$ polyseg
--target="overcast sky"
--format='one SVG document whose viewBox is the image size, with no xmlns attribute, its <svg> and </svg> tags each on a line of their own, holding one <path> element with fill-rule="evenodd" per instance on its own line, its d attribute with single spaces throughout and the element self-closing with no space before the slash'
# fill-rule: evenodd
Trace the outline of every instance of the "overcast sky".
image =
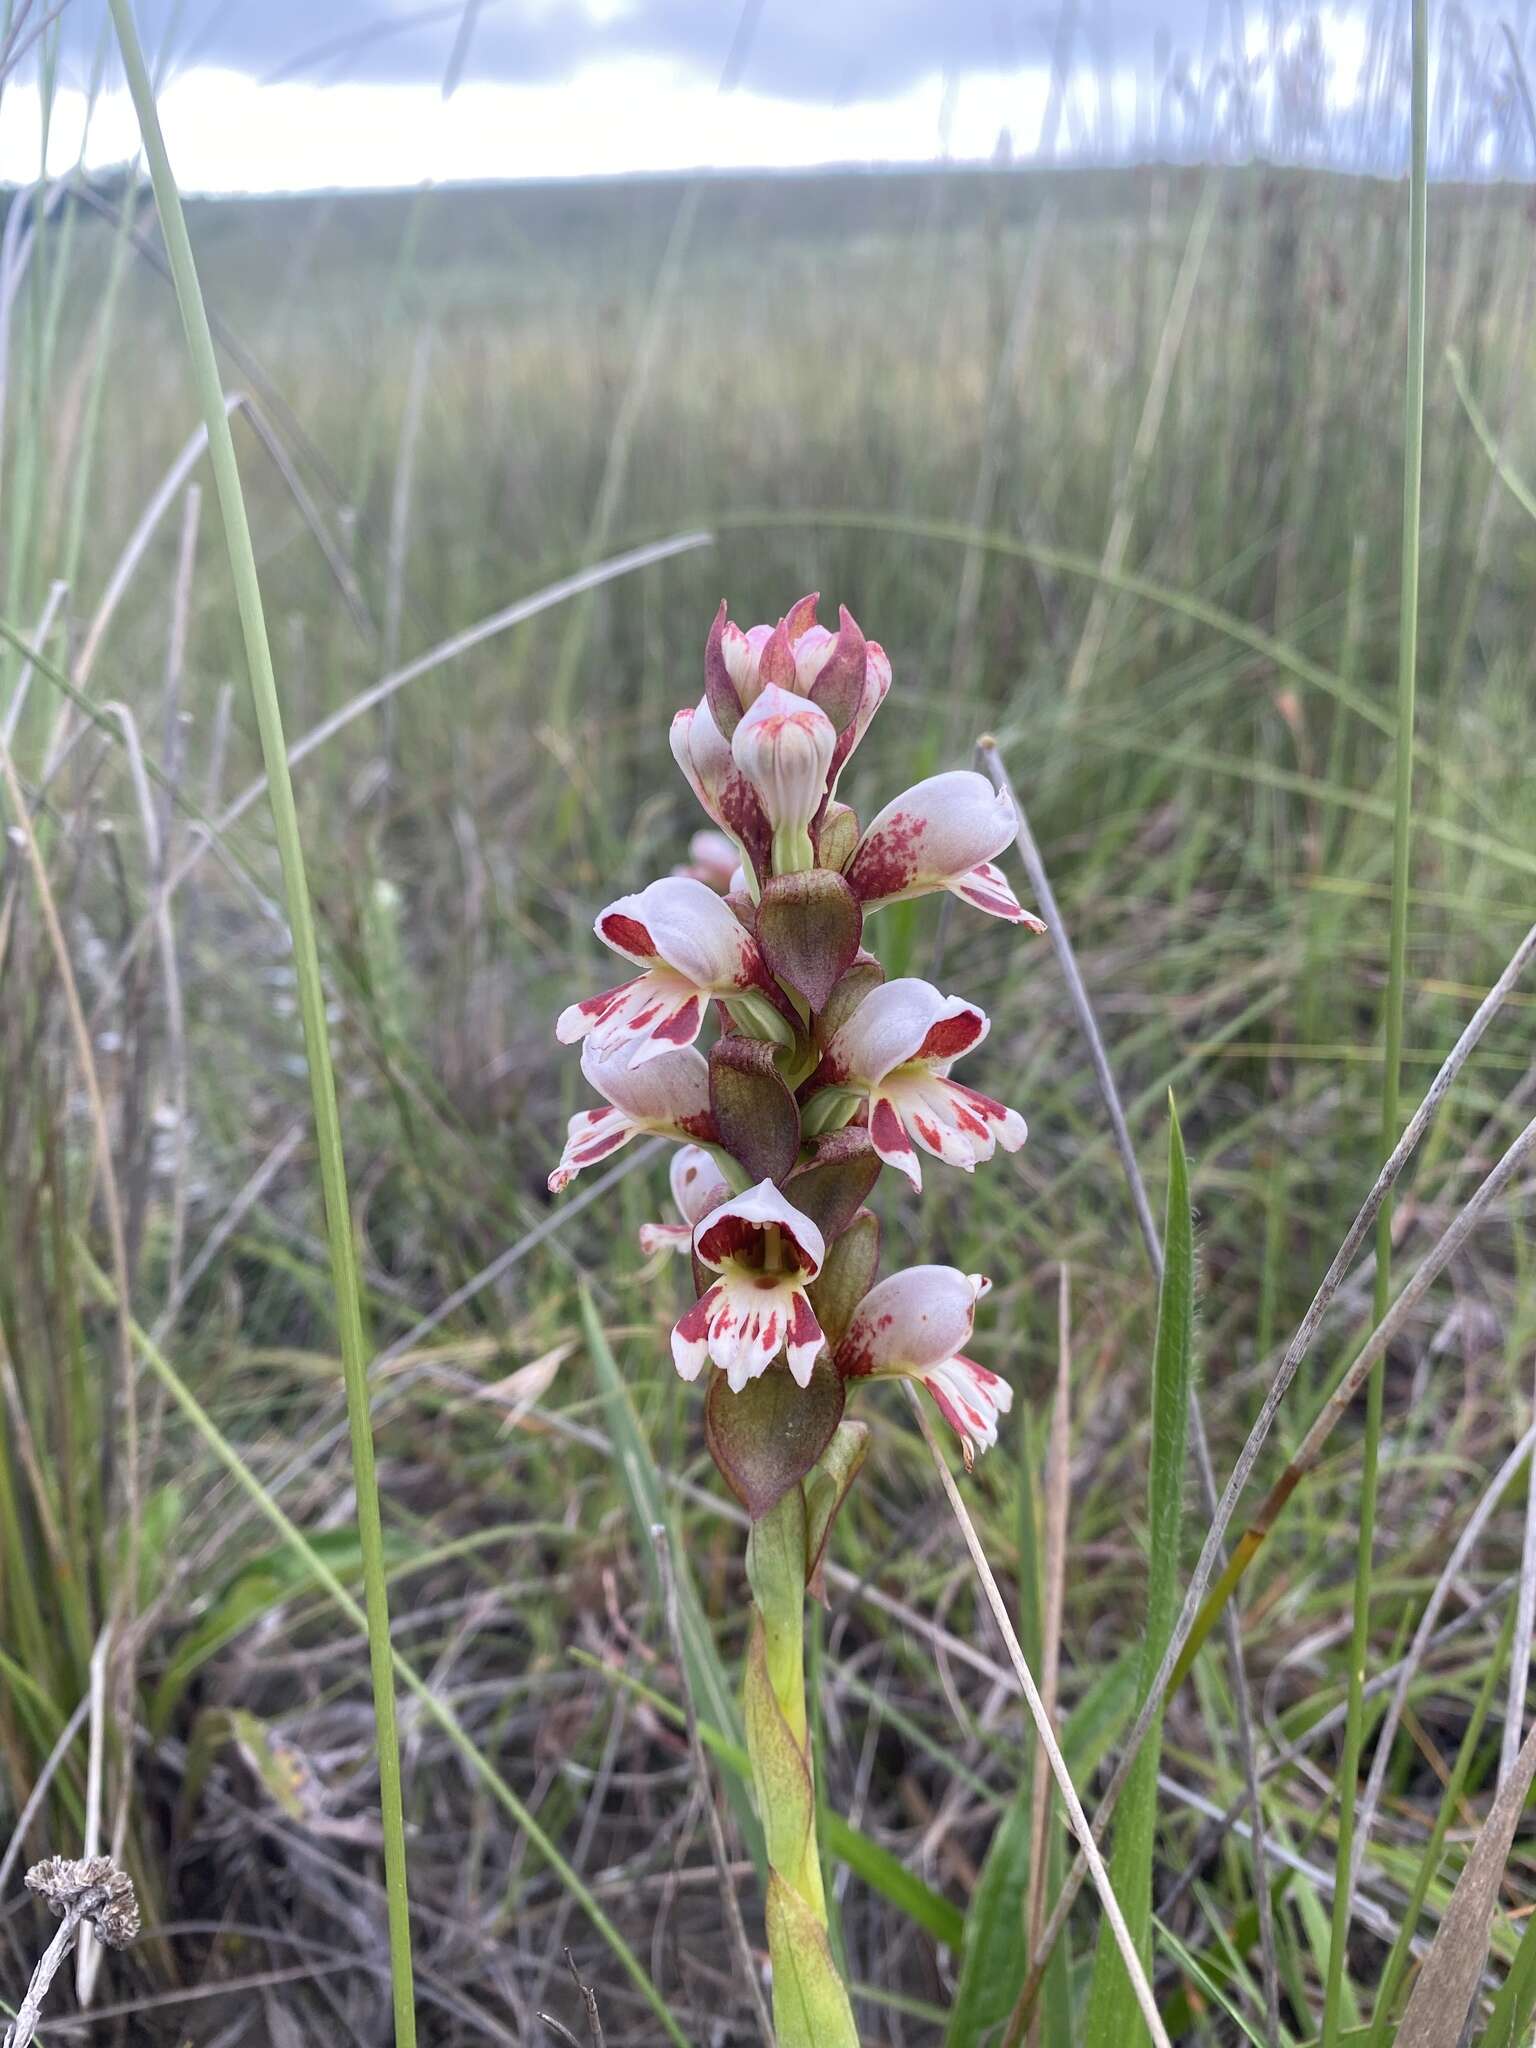
<svg viewBox="0 0 1536 2048">
<path fill-rule="evenodd" d="M 138 0 L 145 46 L 163 59 L 162 116 L 182 183 L 205 191 L 411 184 L 430 179 L 583 175 L 643 171 L 991 157 L 1004 133 L 1015 156 L 1031 157 L 1046 139 L 1067 156 L 1152 147 L 1180 130 L 1169 78 L 1183 78 L 1184 138 L 1231 94 L 1237 52 L 1263 119 L 1284 71 L 1289 93 L 1345 119 L 1350 108 L 1398 90 L 1404 0 L 1066 0 L 1075 83 L 1063 102 L 1050 94 L 1052 55 L 1064 46 L 1062 0 L 480 0 Z M 109 58 L 102 0 L 70 0 L 62 17 L 48 169 L 119 160 L 133 151 L 136 131 Z M 1439 37 L 1494 101 L 1501 88 L 1497 0 L 1443 0 Z M 42 128 L 37 88 L 24 74 L 0 99 L 0 179 L 31 180 L 41 168 Z M 1536 0 L 1510 0 L 1499 12 L 1528 34 Z M 34 22 L 48 15 L 47 0 L 30 0 Z"/>
</svg>

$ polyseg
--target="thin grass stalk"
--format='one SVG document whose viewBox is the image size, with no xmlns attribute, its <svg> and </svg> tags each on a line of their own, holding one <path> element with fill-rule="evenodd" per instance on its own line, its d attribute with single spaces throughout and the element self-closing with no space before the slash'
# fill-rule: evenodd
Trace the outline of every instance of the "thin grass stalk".
<svg viewBox="0 0 1536 2048">
<path fill-rule="evenodd" d="M 1408 902 L 1411 850 L 1424 415 L 1427 233 L 1428 0 L 1412 0 L 1412 158 L 1410 174 L 1408 349 L 1405 405 L 1405 454 L 1402 507 L 1402 550 L 1390 936 L 1381 1117 L 1381 1156 L 1390 1157 L 1398 1140 Z M 1339 1773 L 1339 1816 L 1335 1884 L 1321 2048 L 1337 2048 L 1344 2011 L 1359 1772 L 1365 1729 L 1364 1689 L 1369 1642 L 1379 1456 L 1384 1396 L 1385 1352 L 1376 1359 L 1368 1380 L 1358 1505 L 1359 1527 L 1348 1682 L 1348 1709 Z M 1377 1217 L 1373 1321 L 1380 1325 L 1390 1305 L 1393 1200 L 1390 1190 Z"/>
<path fill-rule="evenodd" d="M 1078 1841 L 1131 1984 L 1137 2005 L 1156 2048 L 1172 2048 L 1158 2010 L 1152 1989 L 1067 1766 L 981 1541 L 916 1391 L 909 1384 L 904 1388 L 975 1568 L 986 1602 L 1003 1640 L 1060 1793 L 1072 1832 Z"/>
<path fill-rule="evenodd" d="M 378 1755 L 396 2048 L 414 2048 L 416 2035 L 406 1852 L 381 1514 L 368 1402 L 366 1336 L 317 941 L 255 556 L 215 352 L 184 216 L 129 0 L 111 0 L 111 13 L 143 139 L 205 426 L 246 650 L 287 900 L 313 1108 L 349 1420 Z"/>
</svg>

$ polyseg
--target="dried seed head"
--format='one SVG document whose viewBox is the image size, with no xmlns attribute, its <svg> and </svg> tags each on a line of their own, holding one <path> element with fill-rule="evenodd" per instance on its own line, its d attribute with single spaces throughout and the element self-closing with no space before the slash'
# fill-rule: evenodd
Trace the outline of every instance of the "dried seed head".
<svg viewBox="0 0 1536 2048">
<path fill-rule="evenodd" d="M 25 1884 L 61 1917 L 72 1913 L 91 1922 L 99 1938 L 109 1947 L 124 1948 L 140 1933 L 140 1914 L 131 1878 L 108 1857 L 73 1859 L 55 1856 L 43 1859 L 26 1873 Z"/>
</svg>

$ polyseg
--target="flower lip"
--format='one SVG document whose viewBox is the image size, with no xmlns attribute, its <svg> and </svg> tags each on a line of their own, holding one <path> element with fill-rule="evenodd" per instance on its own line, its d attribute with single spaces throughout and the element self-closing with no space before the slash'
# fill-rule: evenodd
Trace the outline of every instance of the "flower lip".
<svg viewBox="0 0 1536 2048">
<path fill-rule="evenodd" d="M 760 1267 L 771 1228 L 778 1230 L 781 1253 L 803 1280 L 815 1279 L 825 1258 L 825 1241 L 818 1226 L 789 1202 L 771 1180 L 764 1180 L 743 1194 L 730 1196 L 698 1220 L 694 1234 L 694 1250 L 702 1263 L 718 1272 L 728 1263 Z"/>
</svg>

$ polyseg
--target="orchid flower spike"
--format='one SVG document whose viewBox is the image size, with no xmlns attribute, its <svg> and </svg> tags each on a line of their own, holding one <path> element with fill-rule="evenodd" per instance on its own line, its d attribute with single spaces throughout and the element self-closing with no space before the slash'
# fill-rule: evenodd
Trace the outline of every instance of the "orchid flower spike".
<svg viewBox="0 0 1536 2048">
<path fill-rule="evenodd" d="M 701 1218 L 730 1195 L 713 1156 L 701 1146 L 685 1145 L 672 1154 L 670 1173 L 671 1197 L 683 1221 L 676 1224 L 662 1222 L 641 1224 L 638 1235 L 641 1249 L 648 1254 L 666 1251 L 686 1253 L 691 1249 L 694 1227 Z"/>
<path fill-rule="evenodd" d="M 766 1371 L 782 1351 L 797 1385 L 806 1387 L 825 1338 L 805 1289 L 820 1271 L 826 1253 L 819 1226 L 789 1203 L 771 1180 L 764 1180 L 743 1194 L 729 1197 L 700 1219 L 693 1234 L 693 1251 L 700 1265 L 719 1276 L 677 1322 L 672 1333 L 672 1351 L 677 1370 L 686 1381 L 696 1379 L 708 1359 L 721 1369 L 735 1394 Z"/>
<path fill-rule="evenodd" d="M 945 890 L 989 914 L 1042 931 L 1045 926 L 1022 909 L 994 859 L 1017 837 L 1017 821 L 1011 801 L 1005 791 L 995 791 L 986 777 L 971 771 L 952 771 L 925 779 L 887 805 L 864 833 L 845 871 L 845 878 L 867 912 L 896 901 Z"/>
<path fill-rule="evenodd" d="M 556 1021 L 557 1038 L 566 1044 L 585 1037 L 599 1056 L 625 1054 L 633 1067 L 697 1039 L 709 996 L 728 997 L 756 986 L 770 991 L 773 985 L 754 942 L 727 904 L 701 881 L 675 876 L 658 880 L 639 893 L 617 899 L 600 913 L 593 928 L 606 945 L 646 970 L 636 979 L 567 1007 Z"/>
<path fill-rule="evenodd" d="M 871 1144 L 882 1159 L 906 1175 L 914 1189 L 921 1190 L 921 1171 L 915 1147 L 968 1172 L 1000 1146 L 1007 1153 L 1021 1149 L 1028 1129 L 1019 1113 L 948 1077 L 952 1062 L 981 1043 L 991 1027 L 980 1008 L 916 978 L 903 978 L 875 987 L 831 1039 L 817 1077 L 820 1082 L 865 1097 Z"/>
<path fill-rule="evenodd" d="M 1004 1379 L 962 1354 L 973 1333 L 976 1301 L 991 1287 L 988 1279 L 943 1265 L 908 1267 L 877 1284 L 860 1303 L 836 1352 L 836 1369 L 845 1378 L 908 1378 L 923 1385 L 960 1438 L 968 1470 L 977 1453 L 996 1444 L 998 1416 L 1012 1407 L 1012 1389 Z"/>
<path fill-rule="evenodd" d="M 691 1047 L 669 1051 L 633 1067 L 615 1058 L 603 1059 L 588 1046 L 583 1049 L 582 1072 L 609 1106 L 582 1111 L 570 1119 L 566 1144 L 559 1162 L 547 1181 L 551 1193 L 560 1193 L 581 1171 L 614 1153 L 642 1133 L 712 1142 L 716 1133 L 709 1092 L 708 1067 L 703 1057 Z"/>
</svg>

